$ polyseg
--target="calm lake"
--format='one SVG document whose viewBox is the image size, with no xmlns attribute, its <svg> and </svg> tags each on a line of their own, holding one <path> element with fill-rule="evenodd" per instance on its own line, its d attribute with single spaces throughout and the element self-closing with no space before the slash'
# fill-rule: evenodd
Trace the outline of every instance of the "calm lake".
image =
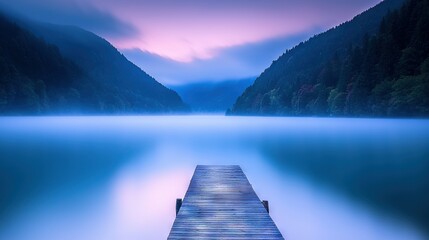
<svg viewBox="0 0 429 240">
<path fill-rule="evenodd" d="M 7 240 L 109 240 L 166 239 L 175 217 L 175 199 L 183 197 L 197 164 L 239 164 L 260 198 L 269 200 L 271 216 L 286 239 L 295 240 L 331 240 L 428 239 L 429 163 L 429 120 L 310 118 L 275 118 L 207 116 L 177 116 L 136 117 L 0 117 L 0 240 Z"/>
</svg>

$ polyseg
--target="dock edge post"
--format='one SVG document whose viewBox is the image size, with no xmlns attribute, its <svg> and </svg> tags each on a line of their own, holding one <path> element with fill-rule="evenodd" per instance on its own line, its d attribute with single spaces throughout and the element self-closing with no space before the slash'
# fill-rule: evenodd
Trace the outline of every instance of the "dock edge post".
<svg viewBox="0 0 429 240">
<path fill-rule="evenodd" d="M 177 198 L 176 201 L 176 217 L 182 205 L 182 201 L 184 201 L 180 198 Z"/>
<path fill-rule="evenodd" d="M 269 204 L 267 200 L 263 200 L 262 203 L 265 208 L 267 212 L 268 214 L 269 212 Z"/>
</svg>

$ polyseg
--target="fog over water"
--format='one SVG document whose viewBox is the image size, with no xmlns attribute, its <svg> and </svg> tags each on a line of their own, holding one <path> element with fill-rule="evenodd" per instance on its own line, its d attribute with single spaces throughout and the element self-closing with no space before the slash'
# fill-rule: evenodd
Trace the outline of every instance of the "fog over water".
<svg viewBox="0 0 429 240">
<path fill-rule="evenodd" d="M 184 196 L 196 164 L 239 164 L 261 200 L 269 200 L 271 216 L 286 239 L 306 240 L 313 239 L 324 240 L 339 239 L 362 240 L 395 239 L 419 240 L 428 238 L 418 210 L 425 214 L 427 195 L 422 189 L 429 185 L 427 170 L 429 155 L 429 120 L 322 118 L 273 118 L 251 117 L 195 116 L 125 116 L 121 117 L 1 117 L 0 123 L 0 240 L 112 239 L 166 239 L 175 218 L 175 200 Z"/>
</svg>

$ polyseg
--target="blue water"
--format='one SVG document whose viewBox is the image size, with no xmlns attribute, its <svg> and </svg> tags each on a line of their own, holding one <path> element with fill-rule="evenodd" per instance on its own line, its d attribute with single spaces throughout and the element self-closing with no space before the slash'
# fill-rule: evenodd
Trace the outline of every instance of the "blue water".
<svg viewBox="0 0 429 240">
<path fill-rule="evenodd" d="M 240 164 L 260 198 L 270 200 L 270 214 L 284 236 L 288 239 L 304 240 L 309 239 L 325 240 L 339 239 L 362 240 L 428 239 L 421 215 L 427 212 L 426 202 L 429 198 L 424 190 L 429 184 L 429 120 L 287 118 L 226 117 L 219 116 L 170 116 L 144 117 L 0 117 L 0 240 L 23 240 L 166 239 L 175 217 L 175 199 L 184 195 L 196 164 Z"/>
</svg>

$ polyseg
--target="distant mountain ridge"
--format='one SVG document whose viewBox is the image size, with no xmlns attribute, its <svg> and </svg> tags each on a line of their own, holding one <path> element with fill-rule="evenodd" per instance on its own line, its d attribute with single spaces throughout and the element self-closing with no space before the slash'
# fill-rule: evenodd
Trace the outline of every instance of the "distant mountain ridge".
<svg viewBox="0 0 429 240">
<path fill-rule="evenodd" d="M 224 113 L 237 99 L 244 90 L 253 83 L 255 78 L 247 78 L 243 79 L 226 80 L 215 82 L 203 82 L 193 83 L 175 86 L 170 87 L 179 93 L 185 103 L 189 105 L 194 113 Z"/>
<path fill-rule="evenodd" d="M 408 42 L 399 46 L 393 45 L 395 41 L 399 41 L 397 34 L 408 36 L 414 31 L 415 19 L 411 18 L 404 8 L 416 8 L 410 6 L 420 4 L 420 8 L 426 9 L 426 0 L 386 0 L 357 16 L 352 20 L 316 36 L 286 52 L 258 77 L 252 86 L 246 89 L 227 114 L 236 115 L 275 115 L 358 116 L 414 116 L 429 115 L 428 110 L 418 110 L 405 112 L 394 106 L 396 101 L 401 97 L 408 98 L 398 93 L 400 87 L 396 85 L 397 91 L 393 89 L 396 81 L 406 75 L 383 74 L 381 54 L 390 54 L 391 50 L 374 51 L 370 53 L 374 56 L 364 56 L 357 60 L 359 54 L 369 54 L 369 48 L 384 49 L 388 47 L 394 48 L 400 52 L 406 50 Z M 366 60 L 371 61 L 373 68 L 366 71 L 376 73 L 377 77 L 364 76 L 360 70 L 370 65 Z M 383 22 L 391 24 L 388 29 L 391 33 L 381 37 L 380 29 Z M 388 67 L 394 67 L 402 56 L 396 54 Z M 423 20 L 427 14 L 422 10 L 412 16 Z M 414 70 L 423 68 L 424 56 L 418 59 L 419 63 Z M 373 83 L 362 88 L 363 78 Z M 377 99 L 377 91 L 381 91 L 385 100 Z M 396 26 L 402 26 L 402 32 L 394 30 Z M 421 24 L 420 28 L 427 32 L 427 28 Z M 394 42 L 384 39 L 388 35 Z M 383 82 L 390 82 L 384 86 L 379 85 Z M 405 22 L 401 24 L 396 21 L 400 20 Z M 429 21 L 422 20 L 425 24 Z"/>
<path fill-rule="evenodd" d="M 123 114 L 168 113 L 188 111 L 188 107 L 183 102 L 178 94 L 172 90 L 165 87 L 129 61 L 108 42 L 100 37 L 77 27 L 40 23 L 24 20 L 18 20 L 1 17 L 0 21 L 4 29 L 12 29 L 9 34 L 3 34 L 0 40 L 14 44 L 17 33 L 25 36 L 21 43 L 4 47 L 1 53 L 3 65 L 18 71 L 14 74 L 2 74 L 0 84 L 0 95 L 3 99 L 0 103 L 0 114 L 78 114 L 82 113 L 97 114 Z M 52 69 L 51 65 L 37 64 L 37 59 L 49 60 L 55 54 L 54 62 L 61 66 L 67 66 L 68 72 L 63 69 Z M 5 51 L 18 51 L 26 45 L 32 46 L 23 54 L 5 54 Z M 43 72 L 47 77 L 40 77 L 26 74 L 27 68 L 32 69 L 37 72 Z M 18 58 L 26 59 L 26 54 L 32 56 L 29 63 L 24 66 Z M 44 45 L 56 53 L 48 55 L 40 49 L 45 49 Z M 53 86 L 52 82 L 67 81 L 68 85 Z M 46 93 L 38 92 L 38 84 L 47 89 Z M 37 70 L 32 68 L 31 62 L 35 62 L 37 66 Z M 14 94 L 14 92 L 20 93 L 24 88 L 27 94 Z M 27 102 L 27 106 L 23 106 L 17 102 Z"/>
</svg>

